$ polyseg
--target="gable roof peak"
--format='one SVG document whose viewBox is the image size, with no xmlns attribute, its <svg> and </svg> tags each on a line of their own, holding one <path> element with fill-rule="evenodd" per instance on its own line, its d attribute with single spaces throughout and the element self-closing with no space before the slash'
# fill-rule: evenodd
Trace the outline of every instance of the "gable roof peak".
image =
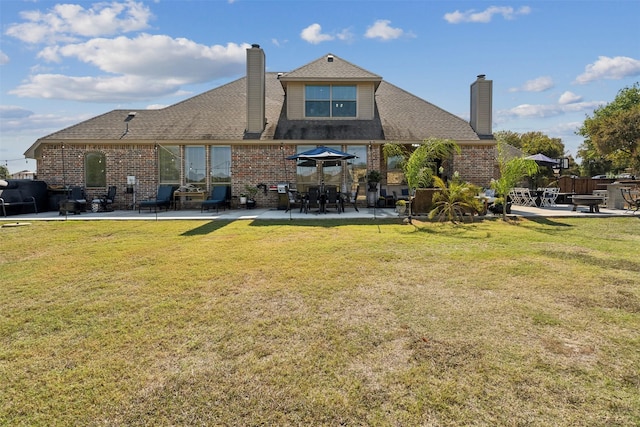
<svg viewBox="0 0 640 427">
<path fill-rule="evenodd" d="M 328 53 L 321 57 L 288 73 L 284 73 L 280 78 L 283 86 L 288 82 L 297 81 L 348 81 L 352 82 L 361 81 L 370 81 L 375 82 L 376 87 L 381 83 L 382 77 L 349 62 L 332 53 Z"/>
</svg>

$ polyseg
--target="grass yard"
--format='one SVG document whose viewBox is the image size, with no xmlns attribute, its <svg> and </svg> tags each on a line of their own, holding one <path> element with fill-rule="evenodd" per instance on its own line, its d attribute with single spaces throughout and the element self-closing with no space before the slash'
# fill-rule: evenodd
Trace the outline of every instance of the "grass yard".
<svg viewBox="0 0 640 427">
<path fill-rule="evenodd" d="M 92 426 L 115 425 L 231 425 L 628 426 L 640 424 L 640 222 L 637 218 L 563 218 L 519 221 L 510 225 L 494 219 L 463 225 L 417 223 L 413 226 L 364 220 L 349 223 L 334 221 L 76 221 L 34 222 L 30 226 L 1 228 L 0 369 L 0 425 Z"/>
</svg>

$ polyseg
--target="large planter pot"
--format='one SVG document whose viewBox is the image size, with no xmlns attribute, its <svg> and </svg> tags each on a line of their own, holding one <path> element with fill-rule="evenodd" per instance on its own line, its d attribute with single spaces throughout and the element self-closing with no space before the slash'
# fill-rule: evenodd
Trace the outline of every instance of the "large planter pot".
<svg viewBox="0 0 640 427">
<path fill-rule="evenodd" d="M 416 188 L 415 196 L 412 203 L 412 208 L 413 214 L 420 215 L 425 215 L 429 213 L 433 207 L 433 197 L 435 193 L 442 191 L 438 188 Z"/>
<path fill-rule="evenodd" d="M 404 215 L 406 211 L 407 207 L 406 203 L 405 205 L 396 205 L 395 210 L 396 208 L 396 212 L 400 215 Z"/>
<path fill-rule="evenodd" d="M 503 205 L 501 204 L 495 204 L 491 206 L 490 205 L 489 210 L 495 215 L 502 215 L 503 213 Z M 506 210 L 506 214 L 511 214 L 511 209 L 512 203 L 508 203 L 507 206 Z"/>
<path fill-rule="evenodd" d="M 248 199 L 246 204 L 246 208 L 248 209 L 252 209 L 256 207 L 256 201 L 254 200 Z"/>
</svg>

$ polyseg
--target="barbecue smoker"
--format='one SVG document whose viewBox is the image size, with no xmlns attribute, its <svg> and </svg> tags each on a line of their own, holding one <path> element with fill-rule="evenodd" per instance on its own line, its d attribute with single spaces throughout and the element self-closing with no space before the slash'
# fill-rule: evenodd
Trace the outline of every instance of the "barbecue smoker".
<svg viewBox="0 0 640 427">
<path fill-rule="evenodd" d="M 277 207 L 278 210 L 287 210 L 289 197 L 287 193 L 287 188 L 292 189 L 291 184 L 284 182 L 279 182 L 277 185 L 278 200 Z"/>
</svg>

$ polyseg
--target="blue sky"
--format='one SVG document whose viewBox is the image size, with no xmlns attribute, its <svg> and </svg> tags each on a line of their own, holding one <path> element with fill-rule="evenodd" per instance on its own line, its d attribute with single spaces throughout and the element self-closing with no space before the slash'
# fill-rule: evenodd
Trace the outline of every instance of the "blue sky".
<svg viewBox="0 0 640 427">
<path fill-rule="evenodd" d="M 569 153 L 574 155 L 582 139 L 573 133 L 595 108 L 614 99 L 619 90 L 640 81 L 640 1 L 394 1 L 373 0 L 307 1 L 232 0 L 76 1 L 1 0 L 0 5 L 0 163 L 8 165 L 11 172 L 35 168 L 34 161 L 25 161 L 23 153 L 38 138 L 114 109 L 141 109 L 167 106 L 245 75 L 245 48 L 256 42 L 265 50 L 268 71 L 288 72 L 330 52 L 382 77 L 389 82 L 467 120 L 469 116 L 469 86 L 480 73 L 493 81 L 494 130 L 539 131 L 562 139 Z"/>
</svg>

